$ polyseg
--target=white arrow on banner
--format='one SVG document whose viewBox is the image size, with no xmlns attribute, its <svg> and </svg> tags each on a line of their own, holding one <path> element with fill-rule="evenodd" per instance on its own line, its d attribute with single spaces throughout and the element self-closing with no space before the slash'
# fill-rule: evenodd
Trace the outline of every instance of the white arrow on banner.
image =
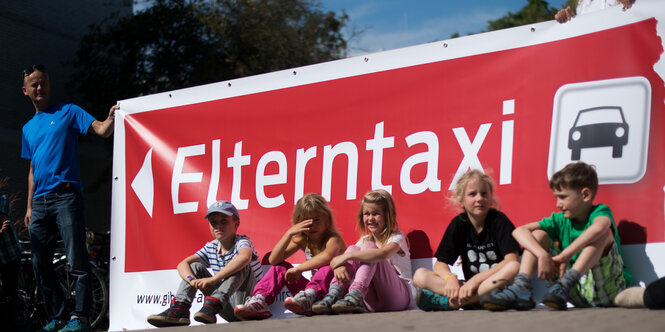
<svg viewBox="0 0 665 332">
<path fill-rule="evenodd" d="M 131 186 L 142 204 L 150 216 L 152 217 L 154 198 L 154 183 L 151 158 L 152 154 L 152 147 L 145 156 L 143 164 L 132 182 Z"/>
</svg>

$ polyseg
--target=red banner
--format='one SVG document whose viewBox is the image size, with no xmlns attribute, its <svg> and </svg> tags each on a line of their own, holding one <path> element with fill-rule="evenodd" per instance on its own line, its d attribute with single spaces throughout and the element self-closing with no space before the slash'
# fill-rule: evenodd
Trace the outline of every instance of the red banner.
<svg viewBox="0 0 665 332">
<path fill-rule="evenodd" d="M 124 141 L 126 185 L 125 272 L 173 269 L 180 260 L 198 250 L 210 237 L 204 215 L 210 200 L 229 199 L 240 209 L 240 233 L 249 235 L 263 257 L 289 226 L 293 203 L 305 192 L 319 192 L 329 199 L 339 228 L 349 244 L 359 237 L 354 227 L 360 200 L 365 192 L 373 188 L 388 188 L 394 195 L 400 229 L 409 235 L 413 258 L 431 257 L 448 223 L 460 210 L 448 201 L 454 177 L 469 168 L 483 167 L 495 180 L 502 209 L 517 226 L 541 219 L 557 209 L 548 184 L 548 175 L 564 162 L 579 159 L 597 166 L 601 183 L 596 201 L 611 206 L 624 243 L 663 242 L 665 236 L 663 203 L 665 178 L 664 117 L 663 79 L 653 70 L 664 49 L 653 18 L 640 22 L 562 40 L 233 97 L 125 115 Z M 605 112 L 591 120 L 592 126 L 613 112 L 623 117 L 621 124 L 627 142 L 608 137 L 599 144 L 575 139 L 583 126 L 581 111 L 602 108 Z"/>
</svg>

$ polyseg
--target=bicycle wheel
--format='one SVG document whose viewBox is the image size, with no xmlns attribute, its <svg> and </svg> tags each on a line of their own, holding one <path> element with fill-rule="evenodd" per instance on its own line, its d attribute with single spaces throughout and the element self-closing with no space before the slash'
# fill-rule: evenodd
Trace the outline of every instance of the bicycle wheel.
<svg viewBox="0 0 665 332">
<path fill-rule="evenodd" d="M 31 261 L 22 259 L 18 282 L 19 287 L 18 294 L 18 310 L 19 316 L 17 320 L 19 331 L 35 331 L 42 328 L 46 323 L 48 318 L 45 310 L 43 298 L 38 284 L 35 279 Z"/>
<path fill-rule="evenodd" d="M 93 267 L 92 270 L 94 278 L 92 282 L 92 297 L 91 320 L 91 325 L 94 329 L 100 327 L 108 319 L 109 301 L 108 286 L 106 281 L 106 277 L 102 274 L 103 272 Z"/>
<path fill-rule="evenodd" d="M 97 328 L 107 321 L 108 309 L 108 287 L 106 283 L 106 279 L 102 272 L 94 266 L 91 266 L 92 278 L 91 277 L 92 291 L 92 304 L 90 310 L 89 322 L 92 328 Z M 75 280 L 69 273 L 69 267 L 67 263 L 56 267 L 56 273 L 59 275 L 65 289 L 65 296 L 68 308 L 74 308 L 75 302 Z"/>
</svg>

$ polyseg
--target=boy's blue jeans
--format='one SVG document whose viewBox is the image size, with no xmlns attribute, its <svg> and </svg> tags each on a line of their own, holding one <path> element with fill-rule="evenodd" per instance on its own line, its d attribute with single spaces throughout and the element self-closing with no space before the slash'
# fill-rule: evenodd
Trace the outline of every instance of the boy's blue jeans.
<svg viewBox="0 0 665 332">
<path fill-rule="evenodd" d="M 214 297 L 221 301 L 222 307 L 219 313 L 222 318 L 229 322 L 238 320 L 233 313 L 233 311 L 236 305 L 243 304 L 246 297 L 251 296 L 256 282 L 255 276 L 249 264 L 244 268 L 232 275 L 224 279 L 212 288 L 214 289 L 204 295 Z M 179 302 L 191 303 L 196 293 L 197 289 L 193 287 L 187 282 L 183 280 L 180 284 L 176 293 L 175 298 Z M 196 278 L 205 278 L 212 276 L 202 263 L 196 262 L 189 265 L 193 273 Z"/>
<path fill-rule="evenodd" d="M 47 313 L 50 319 L 69 319 L 65 315 L 65 306 L 63 290 L 59 280 L 54 270 L 53 260 L 57 239 L 57 233 L 62 238 L 70 268 L 70 273 L 75 282 L 75 306 L 71 315 L 87 318 L 92 301 L 91 288 L 91 272 L 88 252 L 86 246 L 85 225 L 83 217 L 83 204 L 81 192 L 76 189 L 68 188 L 33 198 L 31 219 L 29 228 L 32 257 L 32 261 L 37 281 L 41 287 Z"/>
</svg>

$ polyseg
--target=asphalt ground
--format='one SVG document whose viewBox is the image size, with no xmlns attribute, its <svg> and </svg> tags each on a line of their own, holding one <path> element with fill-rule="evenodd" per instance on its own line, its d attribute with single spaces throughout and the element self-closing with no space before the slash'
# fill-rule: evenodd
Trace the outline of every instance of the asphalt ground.
<svg viewBox="0 0 665 332">
<path fill-rule="evenodd" d="M 394 312 L 284 318 L 276 318 L 260 321 L 250 321 L 208 325 L 162 328 L 169 332 L 185 331 L 190 332 L 245 332 L 249 331 L 292 332 L 300 331 L 315 332 L 368 331 L 374 332 L 387 331 L 430 331 L 451 332 L 455 331 L 512 332 L 530 331 L 539 332 L 569 332 L 574 331 L 597 332 L 619 331 L 624 332 L 665 332 L 665 310 L 611 308 L 580 309 L 574 308 L 563 311 L 558 311 L 551 309 L 536 309 L 528 311 L 518 311 L 492 312 L 484 310 L 465 310 L 442 312 L 426 312 L 417 310 Z"/>
</svg>

